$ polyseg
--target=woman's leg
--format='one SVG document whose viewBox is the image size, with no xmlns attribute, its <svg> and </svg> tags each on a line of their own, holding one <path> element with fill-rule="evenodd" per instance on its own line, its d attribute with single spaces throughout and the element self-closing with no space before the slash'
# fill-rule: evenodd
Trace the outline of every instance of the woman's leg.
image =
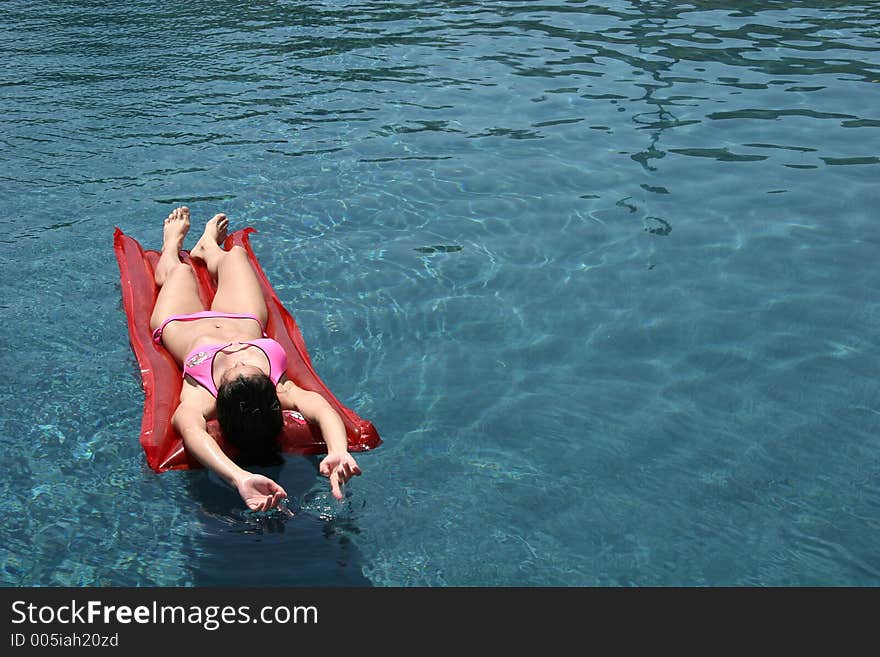
<svg viewBox="0 0 880 657">
<path fill-rule="evenodd" d="M 160 288 L 150 321 L 150 326 L 153 330 L 162 324 L 164 320 L 173 315 L 193 313 L 205 310 L 199 297 L 197 283 L 191 267 L 181 262 L 178 255 L 182 247 L 184 238 L 190 228 L 189 210 L 185 206 L 174 210 L 165 221 L 163 231 L 164 238 L 160 256 L 154 273 L 155 281 Z"/>
<path fill-rule="evenodd" d="M 204 260 L 209 271 L 217 280 L 217 291 L 210 310 L 225 312 L 254 314 L 265 327 L 267 319 L 267 311 L 260 283 L 248 259 L 245 249 L 237 245 L 227 252 L 219 246 L 227 238 L 228 220 L 225 214 L 217 214 L 206 225 L 204 233 L 191 252 L 192 256 Z"/>
</svg>

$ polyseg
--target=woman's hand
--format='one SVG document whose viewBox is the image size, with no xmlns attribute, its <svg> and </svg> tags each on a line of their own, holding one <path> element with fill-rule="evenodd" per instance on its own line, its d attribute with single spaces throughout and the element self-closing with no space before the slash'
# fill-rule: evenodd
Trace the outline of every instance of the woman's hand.
<svg viewBox="0 0 880 657">
<path fill-rule="evenodd" d="M 354 458 L 347 452 L 334 452 L 328 454 L 321 462 L 319 466 L 319 470 L 322 475 L 329 477 L 333 496 L 338 500 L 344 499 L 341 486 L 353 476 L 361 475 L 361 471 Z"/>
<path fill-rule="evenodd" d="M 257 511 L 265 511 L 277 507 L 281 500 L 288 496 L 282 487 L 272 480 L 262 475 L 250 474 L 236 482 L 236 489 L 250 510 Z"/>
</svg>

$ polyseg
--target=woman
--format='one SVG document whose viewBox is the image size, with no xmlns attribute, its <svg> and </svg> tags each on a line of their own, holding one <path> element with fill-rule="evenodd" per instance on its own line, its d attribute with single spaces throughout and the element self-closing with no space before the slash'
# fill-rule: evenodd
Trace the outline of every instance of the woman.
<svg viewBox="0 0 880 657">
<path fill-rule="evenodd" d="M 287 358 L 281 345 L 264 334 L 267 310 L 259 282 L 242 247 L 236 246 L 227 252 L 220 247 L 227 235 L 228 218 L 220 213 L 208 221 L 203 234 L 191 252 L 192 257 L 202 259 L 217 282 L 217 291 L 209 311 L 202 306 L 193 269 L 180 261 L 179 254 L 190 225 L 189 208 L 179 207 L 165 219 L 163 245 L 154 278 L 160 289 L 149 324 L 155 341 L 169 350 L 183 370 L 184 380 L 173 422 L 189 454 L 236 489 L 249 508 L 258 512 L 276 507 L 287 494 L 281 486 L 267 477 L 249 472 L 228 458 L 207 431 L 207 420 L 217 418 L 225 439 L 238 448 L 242 462 L 263 464 L 280 461 L 276 439 L 283 426 L 282 409 L 297 410 L 309 421 L 318 423 L 329 451 L 318 469 L 329 478 L 333 495 L 342 500 L 341 484 L 362 471 L 347 450 L 347 438 L 341 418 L 321 395 L 301 389 L 285 377 Z"/>
</svg>

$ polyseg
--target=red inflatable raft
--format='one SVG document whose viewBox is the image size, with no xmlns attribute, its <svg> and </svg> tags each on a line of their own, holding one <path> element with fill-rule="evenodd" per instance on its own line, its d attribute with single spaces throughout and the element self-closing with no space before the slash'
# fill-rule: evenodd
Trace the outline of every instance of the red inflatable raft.
<svg viewBox="0 0 880 657">
<path fill-rule="evenodd" d="M 153 342 L 149 322 L 158 291 L 154 281 L 154 268 L 159 257 L 159 251 L 144 250 L 137 241 L 116 228 L 114 235 L 114 248 L 120 272 L 122 298 L 127 320 L 131 345 L 140 367 L 145 398 L 140 440 L 151 468 L 157 472 L 201 467 L 200 463 L 187 454 L 181 438 L 172 426 L 171 418 L 178 405 L 183 380 L 181 368 L 167 351 Z M 372 424 L 341 404 L 316 374 L 297 324 L 275 294 L 255 256 L 249 242 L 249 234 L 256 231 L 252 228 L 246 228 L 229 235 L 224 245 L 227 250 L 236 245 L 244 247 L 261 284 L 268 311 L 267 335 L 282 344 L 288 356 L 287 377 L 300 387 L 321 394 L 340 415 L 345 425 L 350 451 L 364 451 L 377 447 L 382 441 Z M 326 454 L 326 447 L 318 427 L 307 423 L 294 412 L 284 411 L 284 427 L 279 440 L 282 452 L 302 454 Z M 203 304 L 208 309 L 217 289 L 202 261 L 191 259 L 187 250 L 181 253 L 182 260 L 193 267 L 199 286 Z M 225 444 L 216 419 L 208 422 L 208 431 L 231 458 L 235 456 L 231 447 Z"/>
</svg>

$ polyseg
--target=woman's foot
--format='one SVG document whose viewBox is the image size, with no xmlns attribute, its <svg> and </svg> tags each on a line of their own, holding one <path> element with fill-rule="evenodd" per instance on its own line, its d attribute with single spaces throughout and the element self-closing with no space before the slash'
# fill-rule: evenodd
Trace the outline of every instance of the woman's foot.
<svg viewBox="0 0 880 657">
<path fill-rule="evenodd" d="M 219 248 L 221 244 L 225 241 L 228 231 L 228 219 L 225 214 L 221 214 L 216 215 L 206 223 L 203 234 L 191 252 L 191 256 L 207 259 L 206 256 Z"/>
<path fill-rule="evenodd" d="M 190 227 L 190 216 L 188 207 L 183 206 L 173 210 L 165 220 L 163 231 L 163 242 L 162 251 L 171 250 L 176 254 L 182 249 L 184 239 Z"/>
<path fill-rule="evenodd" d="M 192 256 L 204 260 L 211 274 L 216 275 L 218 260 L 225 253 L 220 246 L 227 238 L 228 230 L 228 217 L 221 213 L 216 215 L 206 223 L 203 234 L 191 251 Z"/>
<path fill-rule="evenodd" d="M 184 206 L 173 210 L 164 221 L 163 234 L 163 243 L 160 255 L 154 274 L 154 279 L 157 285 L 161 287 L 176 267 L 180 266 L 179 254 L 183 246 L 184 239 L 190 227 L 189 209 Z"/>
</svg>

